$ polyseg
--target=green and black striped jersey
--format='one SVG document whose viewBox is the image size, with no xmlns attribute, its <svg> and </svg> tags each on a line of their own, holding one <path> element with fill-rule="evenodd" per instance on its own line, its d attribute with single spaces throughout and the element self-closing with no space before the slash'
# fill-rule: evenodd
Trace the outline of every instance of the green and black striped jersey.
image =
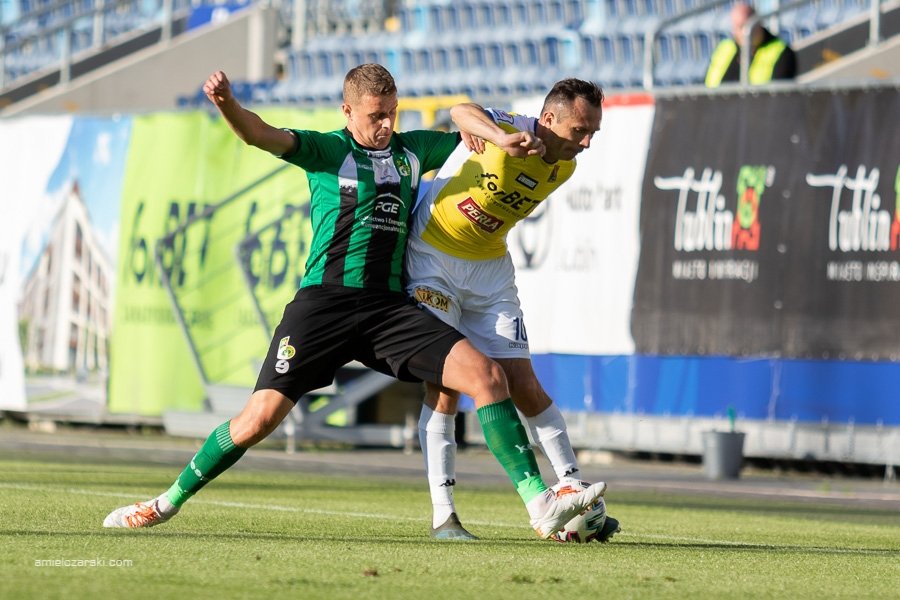
<svg viewBox="0 0 900 600">
<path fill-rule="evenodd" d="M 313 238 L 301 287 L 322 284 L 350 287 L 403 291 L 402 274 L 411 211 L 414 207 L 421 175 L 443 165 L 460 140 L 459 134 L 433 131 L 413 131 L 393 134 L 389 146 L 384 150 L 372 150 L 359 146 L 346 129 L 325 133 L 303 130 L 292 130 L 300 140 L 296 151 L 281 158 L 304 169 L 309 180 Z"/>
</svg>

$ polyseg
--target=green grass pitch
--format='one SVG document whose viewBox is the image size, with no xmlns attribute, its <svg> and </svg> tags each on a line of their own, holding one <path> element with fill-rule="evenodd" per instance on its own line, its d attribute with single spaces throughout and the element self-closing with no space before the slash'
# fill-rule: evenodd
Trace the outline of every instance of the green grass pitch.
<svg viewBox="0 0 900 600">
<path fill-rule="evenodd" d="M 7 598 L 374 598 L 399 599 L 576 597 L 581 598 L 897 598 L 900 587 L 900 511 L 823 506 L 812 503 L 765 502 L 667 494 L 608 492 L 609 512 L 621 520 L 624 530 L 609 544 L 574 545 L 540 541 L 528 528 L 526 514 L 510 486 L 467 486 L 456 489 L 457 505 L 467 526 L 483 539 L 476 542 L 433 542 L 427 535 L 430 505 L 424 482 L 405 479 L 368 479 L 233 469 L 203 490 L 172 522 L 144 531 L 103 530 L 100 523 L 111 508 L 153 496 L 168 487 L 179 469 L 170 467 L 97 462 L 79 463 L 25 457 L 0 459 L 0 596 Z"/>
</svg>

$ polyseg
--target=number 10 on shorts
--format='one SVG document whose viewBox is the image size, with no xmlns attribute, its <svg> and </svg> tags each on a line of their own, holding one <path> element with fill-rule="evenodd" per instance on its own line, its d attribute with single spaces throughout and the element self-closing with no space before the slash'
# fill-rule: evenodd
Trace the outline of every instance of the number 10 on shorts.
<svg viewBox="0 0 900 600">
<path fill-rule="evenodd" d="M 513 320 L 515 340 L 518 341 L 527 342 L 528 340 L 526 331 L 524 323 L 524 318 L 520 317 L 517 317 Z"/>
</svg>

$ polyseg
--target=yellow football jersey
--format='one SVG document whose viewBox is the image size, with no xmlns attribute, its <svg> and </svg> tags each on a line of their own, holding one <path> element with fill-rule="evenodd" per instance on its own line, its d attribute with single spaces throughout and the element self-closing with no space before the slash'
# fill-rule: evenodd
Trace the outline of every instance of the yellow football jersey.
<svg viewBox="0 0 900 600">
<path fill-rule="evenodd" d="M 507 252 L 506 237 L 512 227 L 531 213 L 544 200 L 573 174 L 575 160 L 548 163 L 540 156 L 514 158 L 495 145 L 486 142 L 485 151 L 480 155 L 469 151 L 461 143 L 437 174 L 432 185 L 415 211 L 413 234 L 445 253 L 464 259 L 492 259 L 504 256 Z M 506 131 L 535 131 L 536 119 L 489 109 L 493 120 Z"/>
</svg>

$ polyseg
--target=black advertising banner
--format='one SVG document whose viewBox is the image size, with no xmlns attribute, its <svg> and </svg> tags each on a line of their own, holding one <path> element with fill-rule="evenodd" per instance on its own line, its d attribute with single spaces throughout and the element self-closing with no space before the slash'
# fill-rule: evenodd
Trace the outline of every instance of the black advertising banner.
<svg viewBox="0 0 900 600">
<path fill-rule="evenodd" d="M 900 92 L 896 87 L 861 90 L 764 93 L 749 95 L 657 98 L 655 119 L 643 184 L 640 222 L 641 248 L 631 325 L 637 351 L 645 354 L 713 355 L 772 355 L 792 357 L 900 360 Z"/>
</svg>

